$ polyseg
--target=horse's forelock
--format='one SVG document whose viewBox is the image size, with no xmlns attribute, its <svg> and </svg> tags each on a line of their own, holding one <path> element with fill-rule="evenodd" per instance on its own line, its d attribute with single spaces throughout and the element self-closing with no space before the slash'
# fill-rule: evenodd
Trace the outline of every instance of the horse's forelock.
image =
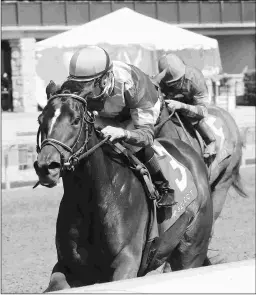
<svg viewBox="0 0 256 295">
<path fill-rule="evenodd" d="M 49 109 L 55 109 L 57 105 L 64 105 L 64 104 L 70 108 L 72 110 L 76 112 L 80 112 L 82 115 L 83 109 L 82 104 L 75 100 L 71 97 L 62 97 L 61 94 L 74 94 L 83 96 L 90 92 L 92 83 L 84 82 L 76 82 L 78 81 L 66 80 L 62 85 L 55 94 L 59 94 L 59 98 L 57 98 L 52 101 L 48 105 Z"/>
<path fill-rule="evenodd" d="M 61 93 L 71 93 L 79 95 L 83 94 L 84 95 L 90 92 L 92 88 L 92 83 L 94 82 L 81 82 L 70 80 L 66 80 L 61 87 L 60 92 Z"/>
<path fill-rule="evenodd" d="M 81 84 L 75 81 L 68 80 L 64 82 L 61 87 L 60 92 L 61 93 L 73 93 L 78 92 L 82 90 Z"/>
</svg>

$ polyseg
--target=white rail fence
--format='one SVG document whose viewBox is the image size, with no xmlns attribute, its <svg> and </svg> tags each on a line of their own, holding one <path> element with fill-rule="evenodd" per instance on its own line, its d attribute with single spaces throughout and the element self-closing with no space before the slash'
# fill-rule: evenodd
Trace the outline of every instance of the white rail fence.
<svg viewBox="0 0 256 295">
<path fill-rule="evenodd" d="M 108 283 L 91 285 L 86 287 L 73 288 L 51 293 L 149 293 L 147 294 L 156 293 L 232 293 L 250 293 L 255 294 L 255 259 L 241 261 L 186 270 L 171 273 L 154 275 L 138 278 Z"/>
<path fill-rule="evenodd" d="M 35 144 L 31 141 L 25 140 L 19 140 L 18 143 L 11 143 L 7 145 L 2 146 L 2 171 L 1 176 L 2 188 L 8 189 L 26 185 L 30 185 L 38 179 L 33 167 L 33 164 L 36 159 L 37 154 L 36 153 L 36 149 Z"/>
</svg>

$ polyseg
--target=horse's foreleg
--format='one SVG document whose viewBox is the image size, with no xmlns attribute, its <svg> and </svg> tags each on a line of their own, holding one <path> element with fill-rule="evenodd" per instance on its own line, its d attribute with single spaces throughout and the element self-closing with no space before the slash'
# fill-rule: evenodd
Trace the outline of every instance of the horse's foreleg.
<svg viewBox="0 0 256 295">
<path fill-rule="evenodd" d="M 70 286 L 67 282 L 66 276 L 64 270 L 64 268 L 57 262 L 53 269 L 48 287 L 47 288 L 43 293 L 46 293 L 70 288 Z"/>
<path fill-rule="evenodd" d="M 212 264 L 209 258 L 207 256 L 204 261 L 202 266 L 208 266 L 212 265 Z"/>
<path fill-rule="evenodd" d="M 112 279 L 114 281 L 133 278 L 137 277 L 137 272 L 138 274 L 142 254 L 140 250 L 140 254 L 134 254 L 134 251 L 131 250 L 131 247 L 126 247 L 120 252 L 111 266 L 115 268 Z"/>
</svg>

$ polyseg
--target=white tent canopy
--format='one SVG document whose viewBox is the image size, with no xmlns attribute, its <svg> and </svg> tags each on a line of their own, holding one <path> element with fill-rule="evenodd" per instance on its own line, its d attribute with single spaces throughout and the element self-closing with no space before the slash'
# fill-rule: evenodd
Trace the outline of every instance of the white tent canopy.
<svg viewBox="0 0 256 295">
<path fill-rule="evenodd" d="M 42 107 L 45 103 L 45 88 L 50 79 L 54 80 L 58 83 L 62 82 L 68 74 L 68 65 L 73 52 L 78 48 L 88 45 L 97 45 L 101 46 L 109 52 L 112 59 L 124 61 L 136 65 L 149 75 L 153 75 L 157 73 L 157 59 L 165 52 L 173 52 L 180 56 L 186 63 L 197 67 L 207 75 L 220 73 L 221 67 L 221 62 L 217 40 L 169 24 L 149 17 L 134 11 L 128 8 L 123 8 L 109 14 L 65 32 L 36 43 L 37 61 L 37 100 Z"/>
<path fill-rule="evenodd" d="M 65 47 L 67 48 L 78 47 L 87 44 L 95 45 L 101 43 L 105 43 L 115 45 L 139 44 L 146 49 L 155 50 L 162 50 L 166 51 L 171 50 L 181 50 L 186 48 L 199 49 L 218 49 L 218 44 L 217 40 L 207 37 L 152 18 L 136 12 L 128 8 L 122 8 L 107 15 L 68 31 L 46 39 L 37 43 L 37 51 L 55 46 L 61 48 Z"/>
</svg>

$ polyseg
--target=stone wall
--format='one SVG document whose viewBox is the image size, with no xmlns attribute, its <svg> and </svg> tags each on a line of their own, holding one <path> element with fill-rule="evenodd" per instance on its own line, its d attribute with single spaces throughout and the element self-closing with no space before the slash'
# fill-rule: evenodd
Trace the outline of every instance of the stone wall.
<svg viewBox="0 0 256 295">
<path fill-rule="evenodd" d="M 35 112 L 37 109 L 37 104 L 35 96 L 35 86 L 36 88 L 35 77 L 36 72 L 35 69 L 35 38 L 22 38 L 18 39 L 10 40 L 11 52 L 12 83 L 13 99 L 13 110 L 16 112 Z"/>
</svg>

